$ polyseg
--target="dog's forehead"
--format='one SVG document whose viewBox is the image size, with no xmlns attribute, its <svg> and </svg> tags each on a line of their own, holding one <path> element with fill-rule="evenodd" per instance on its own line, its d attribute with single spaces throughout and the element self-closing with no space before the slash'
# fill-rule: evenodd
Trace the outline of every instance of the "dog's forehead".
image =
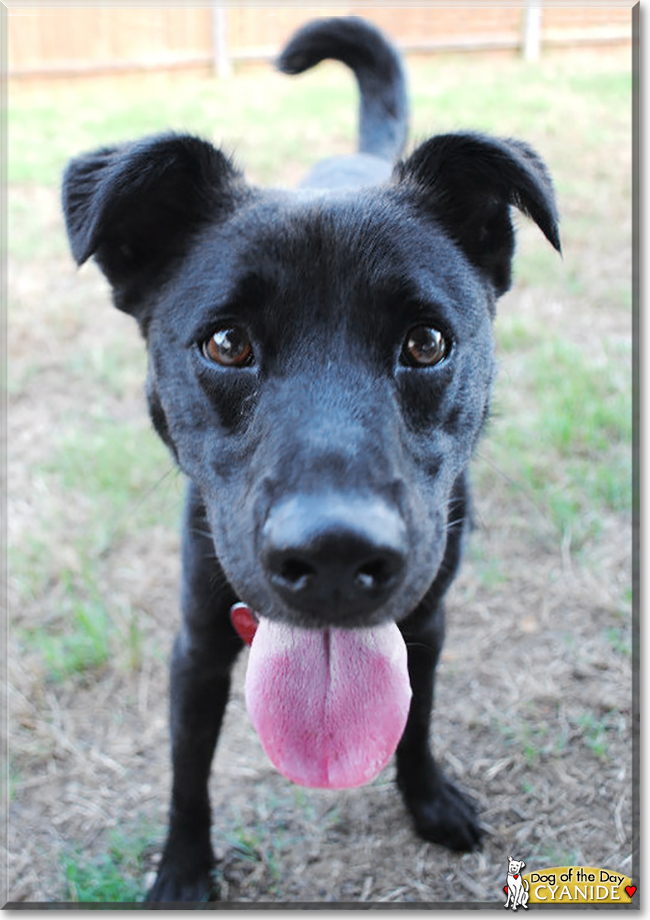
<svg viewBox="0 0 650 920">
<path fill-rule="evenodd" d="M 444 249 L 450 246 L 444 235 L 432 225 L 427 228 L 412 207 L 389 186 L 370 186 L 359 190 L 339 190 L 299 189 L 289 191 L 263 192 L 251 198 L 247 206 L 238 210 L 231 222 L 231 229 L 238 229 L 248 243 L 277 258 L 300 255 L 311 260 L 315 258 L 326 261 L 336 257 L 343 260 L 347 254 L 355 261 L 362 254 L 364 268 L 368 271 L 377 268 L 388 259 L 415 262 L 418 239 L 424 245 L 426 237 L 429 247 L 437 243 Z"/>
<path fill-rule="evenodd" d="M 409 290 L 415 299 L 429 300 L 442 298 L 465 303 L 466 312 L 483 309 L 485 291 L 478 274 L 449 237 L 433 220 L 424 218 L 409 201 L 388 185 L 353 191 L 326 191 L 305 189 L 254 193 L 224 221 L 218 221 L 208 230 L 195 251 L 197 274 L 209 285 L 211 275 L 216 286 L 234 287 L 252 273 L 268 282 L 270 287 L 289 293 L 302 289 L 366 293 L 380 289 Z"/>
</svg>

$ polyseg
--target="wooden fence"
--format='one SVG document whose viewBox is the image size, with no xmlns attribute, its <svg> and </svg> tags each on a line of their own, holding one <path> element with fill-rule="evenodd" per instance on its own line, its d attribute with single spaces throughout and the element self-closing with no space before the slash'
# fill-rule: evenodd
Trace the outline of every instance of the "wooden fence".
<svg viewBox="0 0 650 920">
<path fill-rule="evenodd" d="M 604 6 L 562 6 L 530 0 L 525 6 L 477 4 L 470 6 L 384 6 L 344 5 L 313 7 L 286 4 L 282 6 L 218 6 L 214 5 L 33 7 L 16 2 L 8 7 L 8 76 L 14 80 L 150 70 L 195 69 L 224 74 L 240 62 L 267 59 L 275 54 L 292 31 L 303 22 L 319 15 L 363 15 L 384 29 L 405 51 L 418 52 L 489 50 L 507 50 L 533 57 L 548 46 L 625 43 L 631 41 L 631 4 L 621 3 Z"/>
</svg>

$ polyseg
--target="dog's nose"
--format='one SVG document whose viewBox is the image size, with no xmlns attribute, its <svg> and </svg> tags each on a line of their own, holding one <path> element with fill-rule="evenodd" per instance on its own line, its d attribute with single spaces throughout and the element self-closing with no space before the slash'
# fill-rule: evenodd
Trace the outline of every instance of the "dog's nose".
<svg viewBox="0 0 650 920">
<path fill-rule="evenodd" d="M 355 622 L 383 604 L 401 582 L 406 567 L 407 549 L 407 528 L 399 512 L 379 498 L 342 497 L 326 495 L 301 495 L 285 500 L 271 510 L 262 532 L 262 562 L 271 585 L 290 607 L 332 623 Z"/>
</svg>

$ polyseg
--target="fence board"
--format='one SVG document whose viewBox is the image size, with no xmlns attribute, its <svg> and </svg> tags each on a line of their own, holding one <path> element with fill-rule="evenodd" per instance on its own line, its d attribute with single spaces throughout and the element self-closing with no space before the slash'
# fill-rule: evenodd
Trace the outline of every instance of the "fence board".
<svg viewBox="0 0 650 920">
<path fill-rule="evenodd" d="M 183 6 L 22 8 L 14 6 L 8 8 L 8 77 L 72 73 L 79 74 L 116 70 L 165 69 L 175 66 L 204 66 L 207 72 L 212 60 L 212 11 L 208 6 Z M 226 27 L 229 52 L 234 61 L 274 55 L 298 24 L 320 15 L 362 15 L 374 21 L 406 49 L 521 47 L 524 9 L 510 6 L 448 7 L 371 7 L 351 4 L 334 7 L 226 7 Z M 614 7 L 542 7 L 542 47 L 545 42 L 631 39 L 631 8 Z"/>
</svg>

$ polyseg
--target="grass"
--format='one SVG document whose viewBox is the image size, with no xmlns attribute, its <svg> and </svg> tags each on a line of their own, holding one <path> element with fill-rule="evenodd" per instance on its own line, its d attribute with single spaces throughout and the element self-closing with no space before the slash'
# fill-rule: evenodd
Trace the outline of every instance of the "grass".
<svg viewBox="0 0 650 920">
<path fill-rule="evenodd" d="M 95 902 L 116 903 L 133 903 L 142 901 L 145 894 L 142 883 L 145 853 L 152 836 L 151 827 L 139 824 L 135 827 L 113 831 L 110 835 L 106 852 L 94 857 L 87 856 L 81 846 L 66 852 L 61 860 L 65 883 L 64 900 L 75 903 Z"/>
<path fill-rule="evenodd" d="M 47 622 L 17 628 L 16 634 L 23 652 L 35 655 L 40 660 L 44 679 L 50 683 L 59 684 L 76 677 L 88 678 L 99 673 L 109 664 L 129 670 L 137 670 L 142 662 L 144 635 L 135 612 L 122 602 L 105 599 L 100 595 L 96 582 L 100 573 L 100 566 L 79 554 L 83 567 L 81 571 L 64 569 L 58 571 L 57 588 Z"/>
<path fill-rule="evenodd" d="M 14 608 L 15 634 L 20 652 L 38 660 L 38 671 L 48 685 L 62 686 L 67 682 L 96 680 L 109 667 L 135 672 L 142 666 L 147 639 L 142 623 L 142 611 L 132 607 L 129 600 L 105 592 L 114 554 L 129 533 L 153 533 L 164 523 L 171 531 L 177 527 L 182 501 L 182 485 L 164 448 L 150 428 L 143 411 L 138 422 L 119 422 L 102 412 L 68 419 L 58 429 L 45 458 L 32 466 L 31 477 L 44 497 L 39 510 L 39 532 L 9 546 L 9 566 L 13 586 L 20 601 Z M 39 616 L 25 620 L 23 610 L 35 606 Z M 119 364 L 111 365 L 110 374 L 119 379 Z M 118 382 L 113 388 L 105 384 L 105 392 L 120 393 Z M 150 657 L 157 647 L 150 642 L 145 654 Z M 89 382 L 95 374 L 89 369 L 84 376 Z M 130 379 L 129 367 L 123 376 Z"/>
<path fill-rule="evenodd" d="M 24 598 L 41 606 L 39 622 L 26 628 L 19 624 L 17 633 L 23 648 L 39 658 L 45 678 L 56 683 L 101 670 L 109 661 L 134 671 L 141 665 L 144 638 L 138 615 L 125 601 L 101 596 L 100 588 L 113 552 L 132 530 L 144 532 L 163 523 L 174 529 L 180 514 L 182 492 L 177 475 L 167 476 L 173 467 L 164 449 L 143 418 L 139 424 L 127 424 L 100 416 L 96 419 L 74 419 L 66 425 L 46 461 L 33 467 L 46 495 L 77 496 L 71 503 L 42 503 L 41 522 L 45 536 L 30 536 L 24 543 L 9 547 L 9 564 L 14 584 Z M 55 532 L 60 540 L 50 539 Z"/>
<path fill-rule="evenodd" d="M 101 504 L 103 513 L 98 523 L 99 531 L 94 540 L 98 551 L 124 526 L 130 523 L 124 519 L 127 508 L 129 520 L 135 507 L 145 514 L 148 510 L 146 502 L 147 493 L 156 486 L 160 476 L 170 469 L 171 463 L 164 448 L 144 420 L 142 425 L 126 424 L 111 418 L 99 418 L 81 427 L 75 419 L 64 431 L 44 470 L 54 478 L 63 490 L 81 489 Z M 158 519 L 159 507 L 149 511 L 152 519 Z"/>
<path fill-rule="evenodd" d="M 244 160 L 251 161 L 262 182 L 274 178 L 287 155 L 297 163 L 307 162 L 333 143 L 351 143 L 356 129 L 356 89 L 342 67 L 327 62 L 315 73 L 295 79 L 264 71 L 265 93 L 260 94 L 260 73 L 242 73 L 234 81 L 198 80 L 182 76 L 141 78 L 135 92 L 122 93 L 114 84 L 90 81 L 50 87 L 45 91 L 14 90 L 9 96 L 9 182 L 57 183 L 64 163 L 75 152 L 163 130 L 184 130 L 203 135 L 231 148 L 236 144 Z M 598 144 L 619 126 L 629 128 L 629 91 L 629 76 L 618 67 L 603 62 L 578 76 L 564 59 L 527 66 L 514 59 L 483 67 L 480 81 L 467 81 L 464 59 L 438 58 L 410 61 L 414 140 L 438 131 L 466 129 L 468 125 L 493 132 L 496 124 L 502 133 L 546 140 L 548 148 L 566 143 L 566 118 L 570 115 L 569 131 Z M 562 191 L 566 180 L 562 170 L 555 176 Z M 566 182 L 576 179 L 567 162 Z M 60 112 L 65 112 L 66 131 L 61 131 Z"/>
<path fill-rule="evenodd" d="M 579 864 L 579 849 L 569 850 L 563 848 L 560 846 L 546 843 L 540 846 L 536 847 L 530 855 L 530 860 L 534 860 L 536 866 L 547 868 L 570 866 Z"/>
<path fill-rule="evenodd" d="M 602 760 L 609 756 L 611 736 L 620 730 L 616 712 L 612 711 L 600 716 L 595 715 L 593 711 L 586 709 L 579 713 L 570 713 L 565 721 L 559 721 L 557 711 L 541 711 L 531 702 L 523 708 L 524 718 L 514 727 L 497 723 L 493 729 L 502 733 L 507 745 L 519 751 L 530 768 L 538 768 L 542 760 L 547 759 L 553 760 L 565 757 L 572 738 L 577 737 L 591 752 L 597 759 Z"/>
<path fill-rule="evenodd" d="M 609 747 L 607 737 L 607 733 L 610 729 L 610 720 L 606 717 L 598 718 L 591 712 L 583 712 L 578 719 L 578 725 L 582 733 L 584 742 L 587 746 L 597 758 L 601 759 L 607 756 Z"/>
<path fill-rule="evenodd" d="M 105 665 L 109 658 L 110 621 L 106 610 L 103 604 L 90 604 L 77 601 L 74 605 L 66 624 L 65 633 L 58 634 L 40 629 L 29 630 L 24 633 L 24 643 L 38 651 L 43 660 L 48 678 L 58 682 L 77 674 L 97 669 Z"/>
<path fill-rule="evenodd" d="M 533 703 L 529 703 L 523 709 L 523 719 L 515 725 L 496 723 L 493 728 L 503 735 L 506 745 L 522 754 L 528 767 L 533 768 L 539 766 L 541 760 L 561 757 L 566 747 L 566 730 L 557 720 L 557 711 L 547 711 L 540 709 Z"/>
<path fill-rule="evenodd" d="M 605 632 L 607 639 L 614 650 L 630 658 L 632 652 L 629 630 L 616 627 L 608 627 Z"/>
<path fill-rule="evenodd" d="M 489 436 L 489 455 L 492 462 L 536 505 L 560 541 L 569 533 L 576 549 L 598 532 L 602 516 L 607 512 L 629 513 L 632 499 L 632 461 L 630 448 L 632 436 L 631 359 L 629 342 L 599 341 L 583 345 L 548 330 L 538 322 L 515 317 L 497 330 L 502 372 L 495 391 L 495 410 Z"/>
<path fill-rule="evenodd" d="M 489 552 L 489 547 L 477 540 L 471 541 L 468 547 L 468 552 L 475 568 L 480 576 L 481 584 L 490 591 L 508 580 L 507 572 L 504 568 L 504 560 L 497 555 L 494 555 Z"/>
</svg>

